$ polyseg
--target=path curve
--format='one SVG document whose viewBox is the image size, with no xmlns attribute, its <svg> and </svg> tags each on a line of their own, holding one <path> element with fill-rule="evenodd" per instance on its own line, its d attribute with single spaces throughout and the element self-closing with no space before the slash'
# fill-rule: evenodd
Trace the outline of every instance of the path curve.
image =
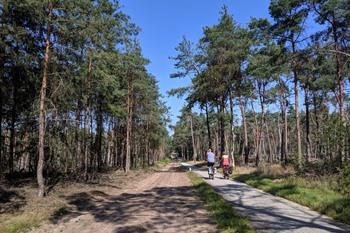
<svg viewBox="0 0 350 233">
<path fill-rule="evenodd" d="M 339 223 L 328 217 L 311 210 L 308 208 L 282 198 L 274 196 L 252 187 L 246 184 L 230 180 L 223 179 L 222 175 L 218 174 L 214 180 L 207 179 L 208 175 L 206 169 L 198 169 L 192 168 L 196 173 L 204 178 L 206 182 L 210 185 L 242 214 L 250 219 L 253 227 L 259 232 L 277 233 L 350 233 L 350 226 Z"/>
</svg>

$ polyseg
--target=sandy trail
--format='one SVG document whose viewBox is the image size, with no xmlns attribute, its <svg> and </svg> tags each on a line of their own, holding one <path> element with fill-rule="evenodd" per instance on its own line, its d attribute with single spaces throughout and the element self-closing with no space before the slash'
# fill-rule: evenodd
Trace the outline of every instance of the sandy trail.
<svg viewBox="0 0 350 233">
<path fill-rule="evenodd" d="M 87 193 L 79 193 L 66 197 L 70 204 L 74 206 L 76 210 L 66 215 L 56 223 L 53 218 L 52 223 L 32 232 L 33 233 L 56 233 L 60 232 L 73 233 L 98 233 L 153 232 L 217 232 L 214 221 L 210 220 L 200 201 L 194 196 L 189 179 L 176 165 L 172 164 L 170 167 L 163 171 L 152 174 L 135 184 L 129 184 L 127 188 L 122 190 L 118 193 L 108 194 L 98 191 L 94 191 Z"/>
</svg>

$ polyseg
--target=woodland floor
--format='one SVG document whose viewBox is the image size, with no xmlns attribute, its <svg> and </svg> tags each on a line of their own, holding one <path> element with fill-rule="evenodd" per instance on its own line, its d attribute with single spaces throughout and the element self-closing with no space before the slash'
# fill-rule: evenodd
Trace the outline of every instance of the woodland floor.
<svg viewBox="0 0 350 233">
<path fill-rule="evenodd" d="M 130 182 L 124 187 L 120 189 L 111 187 L 104 190 L 93 190 L 68 194 L 62 193 L 61 198 L 66 199 L 69 207 L 57 212 L 56 216 L 52 216 L 48 223 L 31 232 L 34 233 L 56 233 L 60 232 L 73 233 L 98 233 L 153 232 L 217 232 L 216 224 L 210 219 L 199 198 L 194 195 L 191 183 L 185 172 L 184 172 L 174 163 L 160 171 L 140 177 L 139 181 L 135 182 Z"/>
</svg>

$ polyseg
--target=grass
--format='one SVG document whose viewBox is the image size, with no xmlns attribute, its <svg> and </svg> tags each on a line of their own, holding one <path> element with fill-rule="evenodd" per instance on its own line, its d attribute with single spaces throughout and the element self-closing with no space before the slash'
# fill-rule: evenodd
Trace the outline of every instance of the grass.
<svg viewBox="0 0 350 233">
<path fill-rule="evenodd" d="M 169 165 L 167 164 L 171 163 L 171 159 L 167 157 L 164 158 L 156 163 L 160 165 L 162 166 Z"/>
<path fill-rule="evenodd" d="M 258 172 L 254 172 L 250 174 L 236 174 L 232 177 L 238 181 L 246 183 L 252 186 L 274 195 L 282 197 L 310 208 L 344 223 L 350 224 L 350 198 L 339 193 L 336 188 L 336 177 L 316 177 L 318 178 L 291 176 L 286 176 L 282 177 L 266 175 Z"/>
<path fill-rule="evenodd" d="M 40 226 L 41 222 L 42 222 L 48 219 L 49 215 L 48 213 L 42 213 L 44 212 L 36 213 L 32 212 L 28 212 L 16 216 L 12 216 L 11 218 L 6 219 L 0 223 L 0 232 L 5 233 L 19 233 L 28 231 L 34 228 L 36 228 Z"/>
<path fill-rule="evenodd" d="M 256 231 L 250 226 L 249 220 L 239 215 L 230 205 L 226 203 L 224 199 L 211 188 L 208 184 L 203 181 L 204 180 L 191 172 L 189 172 L 188 175 L 194 187 L 195 191 L 205 204 L 206 208 L 208 211 L 211 217 L 213 217 L 217 224 L 220 232 L 227 233 L 232 233 L 236 232 L 243 233 L 252 233 Z"/>
</svg>

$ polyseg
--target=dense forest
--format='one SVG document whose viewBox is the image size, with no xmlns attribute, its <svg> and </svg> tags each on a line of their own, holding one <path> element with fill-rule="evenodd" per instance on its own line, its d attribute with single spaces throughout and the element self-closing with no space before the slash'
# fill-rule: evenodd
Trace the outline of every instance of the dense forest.
<svg viewBox="0 0 350 233">
<path fill-rule="evenodd" d="M 102 0 L 0 0 L 0 170 L 0 177 L 9 179 L 25 173 L 37 177 L 39 188 L 39 196 L 44 196 L 47 177 L 59 175 L 86 181 L 93 179 L 100 172 L 112 169 L 124 169 L 126 173 L 131 169 L 151 165 L 164 156 L 168 140 L 167 128 L 167 108 L 161 99 L 156 78 L 146 71 L 146 66 L 149 62 L 142 54 L 137 38 L 139 28 L 130 21 L 130 17 L 122 12 L 118 1 Z"/>
<path fill-rule="evenodd" d="M 169 94 L 186 99 L 186 105 L 183 109 L 177 124 L 173 126 L 174 134 L 173 148 L 186 159 L 204 159 L 207 148 L 212 148 L 218 156 L 225 152 L 230 154 L 236 163 L 257 165 L 268 164 L 290 164 L 304 171 L 313 168 L 319 168 L 324 172 L 337 172 L 350 158 L 350 120 L 349 116 L 350 60 L 350 0 L 271 0 L 269 8 L 270 18 L 252 18 L 246 26 L 239 25 L 229 13 L 226 6 L 222 9 L 218 23 L 204 28 L 202 36 L 198 42 L 191 42 L 184 37 L 182 41 L 176 48 L 177 54 L 172 57 L 177 71 L 171 78 L 191 78 L 191 85 L 171 90 Z"/>
</svg>

